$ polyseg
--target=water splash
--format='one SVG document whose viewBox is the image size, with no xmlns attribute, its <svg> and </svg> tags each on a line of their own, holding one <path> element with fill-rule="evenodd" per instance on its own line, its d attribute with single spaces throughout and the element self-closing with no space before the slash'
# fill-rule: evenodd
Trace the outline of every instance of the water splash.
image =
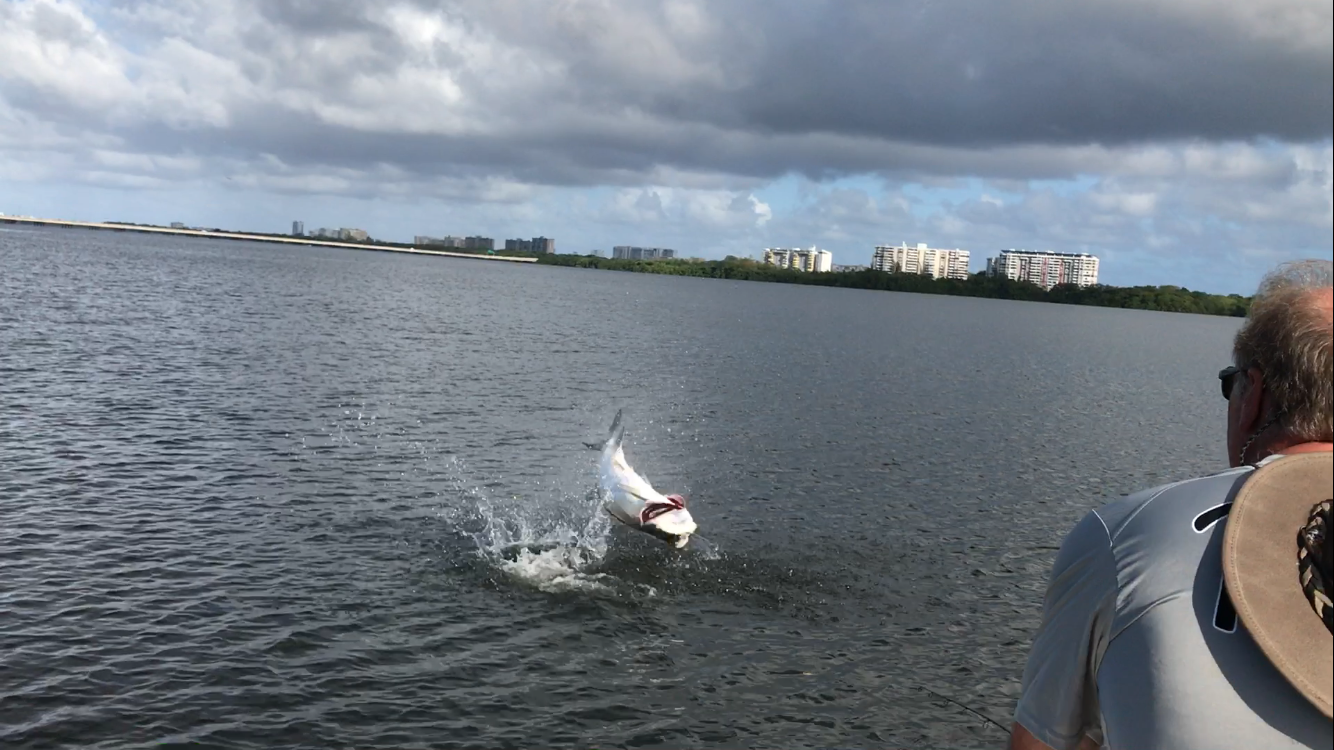
<svg viewBox="0 0 1334 750">
<path fill-rule="evenodd" d="M 606 558 L 611 521 L 602 508 L 602 492 L 594 487 L 581 495 L 559 492 L 504 493 L 497 487 L 468 480 L 469 473 L 462 459 L 451 457 L 449 474 L 456 503 L 454 512 L 472 515 L 480 529 L 471 534 L 478 556 L 512 579 L 548 592 L 608 590 L 616 584 L 614 577 L 596 570 Z"/>
<path fill-rule="evenodd" d="M 652 556 L 640 564 L 607 558 L 615 524 L 603 508 L 604 494 L 596 484 L 596 472 L 510 473 L 504 463 L 484 459 L 481 467 L 444 447 L 438 437 L 387 409 L 388 404 L 346 403 L 312 435 L 301 437 L 304 460 L 333 462 L 345 483 L 354 464 L 363 475 L 376 477 L 365 484 L 371 491 L 358 502 L 410 525 L 425 523 L 444 529 L 444 537 L 434 537 L 449 564 L 471 568 L 479 559 L 483 567 L 501 575 L 490 578 L 548 592 L 596 592 L 622 599 L 656 595 L 657 589 L 643 578 L 641 566 L 660 567 L 665 561 Z M 376 483 L 391 482 L 393 490 L 374 500 Z M 711 546 L 696 536 L 691 546 L 702 550 Z M 628 546 L 633 549 L 651 542 L 635 539 Z"/>
<path fill-rule="evenodd" d="M 543 550 L 520 546 L 513 558 L 504 557 L 498 561 L 498 567 L 513 578 L 533 585 L 541 590 L 554 593 L 572 591 L 601 591 L 609 589 L 615 582 L 610 574 L 586 572 L 602 559 L 583 547 L 561 545 Z"/>
<path fill-rule="evenodd" d="M 691 536 L 691 538 L 688 548 L 698 559 L 706 561 L 714 561 L 722 558 L 721 550 L 718 545 L 697 533 Z"/>
</svg>

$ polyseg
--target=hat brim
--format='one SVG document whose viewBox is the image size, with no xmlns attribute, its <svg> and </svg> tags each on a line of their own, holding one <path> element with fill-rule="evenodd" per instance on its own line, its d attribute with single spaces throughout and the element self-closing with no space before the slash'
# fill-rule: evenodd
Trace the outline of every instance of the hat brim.
<svg viewBox="0 0 1334 750">
<path fill-rule="evenodd" d="M 1240 488 L 1228 516 L 1223 543 L 1224 582 L 1237 614 L 1258 646 L 1281 674 L 1327 717 L 1334 717 L 1334 638 L 1310 603 L 1300 584 L 1297 561 L 1298 531 L 1307 523 L 1312 507 L 1334 495 L 1334 454 L 1326 452 L 1285 456 L 1259 468 Z"/>
</svg>

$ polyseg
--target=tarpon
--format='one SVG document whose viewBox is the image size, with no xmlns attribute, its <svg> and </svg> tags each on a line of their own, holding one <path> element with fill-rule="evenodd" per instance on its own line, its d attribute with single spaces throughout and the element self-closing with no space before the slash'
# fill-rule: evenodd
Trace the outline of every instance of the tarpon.
<svg viewBox="0 0 1334 750">
<path fill-rule="evenodd" d="M 600 485 L 604 493 L 604 509 L 616 520 L 630 527 L 661 539 L 677 548 L 684 548 L 697 527 L 680 494 L 664 495 L 658 492 L 627 463 L 622 447 L 624 432 L 622 413 L 618 411 L 611 426 L 608 438 L 601 444 L 585 444 L 591 447 L 601 447 L 601 455 L 599 463 Z"/>
</svg>

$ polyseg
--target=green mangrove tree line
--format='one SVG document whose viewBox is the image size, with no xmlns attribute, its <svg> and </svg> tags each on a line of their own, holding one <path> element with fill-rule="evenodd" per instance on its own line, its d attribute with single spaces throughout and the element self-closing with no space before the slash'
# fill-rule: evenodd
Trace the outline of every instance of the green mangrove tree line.
<svg viewBox="0 0 1334 750">
<path fill-rule="evenodd" d="M 1034 284 L 976 273 L 965 280 L 938 279 L 912 274 L 893 274 L 871 270 L 823 273 L 807 273 L 731 256 L 719 261 L 700 261 L 680 259 L 638 260 L 615 259 L 586 255 L 538 254 L 538 262 L 548 265 L 689 276 L 934 294 L 1034 301 L 1242 317 L 1246 314 L 1250 298 L 1237 295 L 1215 295 L 1174 286 L 1119 287 L 1102 285 L 1080 288 L 1073 285 L 1059 285 L 1048 291 Z"/>
</svg>

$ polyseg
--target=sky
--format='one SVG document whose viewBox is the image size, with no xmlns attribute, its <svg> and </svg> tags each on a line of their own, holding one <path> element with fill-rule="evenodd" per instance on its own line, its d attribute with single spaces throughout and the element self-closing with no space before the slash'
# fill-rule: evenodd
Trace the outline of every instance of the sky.
<svg viewBox="0 0 1334 750">
<path fill-rule="evenodd" d="M 973 271 L 1003 248 L 1095 253 L 1105 284 L 1172 284 L 1219 293 L 1251 293 L 1263 272 L 1285 259 L 1332 256 L 1333 10 L 1317 0 L 511 0 L 0 0 L 0 212 L 66 219 L 172 222 L 254 231 L 287 231 L 295 218 L 315 227 L 361 227 L 382 240 L 409 241 L 416 235 L 549 236 L 559 252 L 604 252 L 619 244 L 673 247 L 684 257 L 759 256 L 765 247 L 819 246 L 839 264 L 866 264 L 877 244 L 919 243 L 971 251 Z"/>
</svg>

